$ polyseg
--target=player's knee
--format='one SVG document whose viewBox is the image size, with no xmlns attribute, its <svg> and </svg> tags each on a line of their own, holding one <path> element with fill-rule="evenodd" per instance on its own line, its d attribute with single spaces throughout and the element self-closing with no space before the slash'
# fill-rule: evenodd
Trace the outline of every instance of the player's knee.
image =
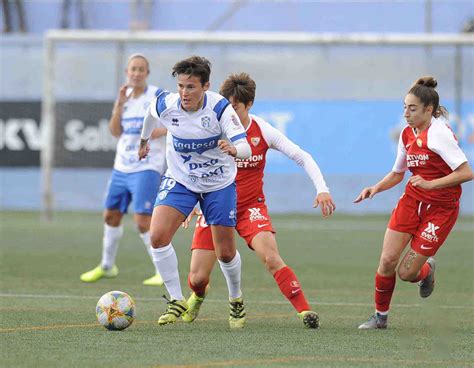
<svg viewBox="0 0 474 368">
<path fill-rule="evenodd" d="M 398 276 L 401 280 L 406 281 L 411 281 L 415 279 L 417 275 L 418 272 L 417 271 L 409 270 L 401 266 L 400 266 L 397 271 Z"/>
<path fill-rule="evenodd" d="M 150 235 L 151 246 L 156 249 L 156 248 L 160 248 L 165 246 L 169 244 L 171 242 L 171 238 L 168 237 L 161 233 L 155 232 L 151 232 Z"/>
<path fill-rule="evenodd" d="M 231 246 L 226 246 L 228 247 L 220 247 L 218 252 L 216 249 L 216 254 L 218 259 L 222 262 L 227 263 L 231 262 L 236 256 L 236 250 L 235 248 Z"/>
<path fill-rule="evenodd" d="M 200 272 L 195 272 L 191 271 L 188 276 L 188 281 L 190 288 L 194 290 L 196 288 L 200 289 L 204 288 L 208 285 L 209 281 L 209 276 Z"/>
<path fill-rule="evenodd" d="M 273 255 L 268 255 L 264 257 L 264 262 L 266 267 L 269 272 L 273 274 L 277 271 L 285 266 L 285 265 L 283 261 L 279 255 L 275 255 L 271 254 Z"/>
<path fill-rule="evenodd" d="M 122 217 L 121 213 L 114 212 L 110 211 L 105 211 L 103 215 L 104 222 L 108 225 L 114 227 L 120 226 L 121 218 Z"/>
<path fill-rule="evenodd" d="M 136 225 L 139 232 L 143 234 L 144 233 L 148 232 L 149 231 L 149 227 L 147 223 L 144 223 L 138 222 Z"/>
<path fill-rule="evenodd" d="M 379 273 L 386 274 L 393 274 L 396 268 L 397 262 L 398 264 L 398 260 L 397 258 L 385 255 L 382 255 L 379 265 Z"/>
</svg>

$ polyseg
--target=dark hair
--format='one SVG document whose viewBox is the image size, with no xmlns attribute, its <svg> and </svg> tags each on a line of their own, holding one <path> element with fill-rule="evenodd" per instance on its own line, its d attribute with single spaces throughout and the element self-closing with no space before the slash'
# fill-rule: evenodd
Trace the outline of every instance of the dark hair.
<svg viewBox="0 0 474 368">
<path fill-rule="evenodd" d="M 209 81 L 211 70 L 211 65 L 210 61 L 203 57 L 197 56 L 192 56 L 188 58 L 180 61 L 175 64 L 172 69 L 172 76 L 176 77 L 181 74 L 199 77 L 202 85 L 203 85 Z"/>
<path fill-rule="evenodd" d="M 242 73 L 238 74 L 233 74 L 228 77 L 223 83 L 220 88 L 220 94 L 227 98 L 233 97 L 240 102 L 247 106 L 250 102 L 254 103 L 253 102 L 255 98 L 256 84 L 254 80 L 246 73 Z"/>
<path fill-rule="evenodd" d="M 420 99 L 424 106 L 433 106 L 433 111 L 432 115 L 435 117 L 445 116 L 443 117 L 448 118 L 448 112 L 446 108 L 439 105 L 439 95 L 435 89 L 438 83 L 432 76 L 425 76 L 418 79 L 412 86 L 408 92 L 408 94 L 412 94 Z"/>
</svg>

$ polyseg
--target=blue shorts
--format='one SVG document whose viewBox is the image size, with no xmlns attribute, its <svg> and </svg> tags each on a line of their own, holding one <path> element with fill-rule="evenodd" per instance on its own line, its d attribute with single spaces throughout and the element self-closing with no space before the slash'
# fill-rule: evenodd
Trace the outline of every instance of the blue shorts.
<svg viewBox="0 0 474 368">
<path fill-rule="evenodd" d="M 130 203 L 133 199 L 133 212 L 137 214 L 142 214 L 151 215 L 153 211 L 153 207 L 161 180 L 161 176 L 157 171 L 149 170 L 131 173 L 124 173 L 114 169 L 108 184 L 105 197 L 105 209 L 118 209 L 122 213 L 126 213 Z"/>
<path fill-rule="evenodd" d="M 155 206 L 162 205 L 166 205 L 175 208 L 187 217 L 198 202 L 205 217 L 208 225 L 219 225 L 232 227 L 236 227 L 236 185 L 233 183 L 222 189 L 213 192 L 203 193 L 196 193 L 191 191 L 181 184 L 171 178 L 163 176 L 163 178 L 156 201 Z"/>
</svg>

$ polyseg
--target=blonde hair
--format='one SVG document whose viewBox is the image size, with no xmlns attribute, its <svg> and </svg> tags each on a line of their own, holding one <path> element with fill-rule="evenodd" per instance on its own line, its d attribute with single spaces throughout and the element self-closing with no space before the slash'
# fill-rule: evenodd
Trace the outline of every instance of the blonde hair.
<svg viewBox="0 0 474 368">
<path fill-rule="evenodd" d="M 146 64 L 148 71 L 150 70 L 149 66 L 149 62 L 145 55 L 140 53 L 134 53 L 130 55 L 127 60 L 127 67 L 133 59 L 138 58 L 142 58 L 146 63 Z"/>
</svg>

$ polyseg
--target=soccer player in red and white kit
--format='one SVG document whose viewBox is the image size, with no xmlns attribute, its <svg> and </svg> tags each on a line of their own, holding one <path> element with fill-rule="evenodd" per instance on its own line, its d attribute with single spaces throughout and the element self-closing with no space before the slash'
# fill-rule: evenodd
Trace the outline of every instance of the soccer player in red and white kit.
<svg viewBox="0 0 474 368">
<path fill-rule="evenodd" d="M 256 116 L 248 114 L 255 97 L 256 85 L 246 72 L 229 76 L 221 86 L 220 93 L 229 100 L 239 117 L 247 133 L 247 139 L 252 151 L 250 158 L 244 159 L 236 159 L 237 171 L 236 183 L 237 187 L 237 231 L 264 264 L 267 270 L 272 274 L 282 293 L 291 303 L 306 327 L 316 329 L 319 325 L 319 317 L 310 307 L 304 295 L 300 284 L 292 269 L 286 265 L 279 253 L 270 217 L 267 208 L 263 191 L 263 178 L 267 151 L 272 148 L 281 152 L 304 168 L 311 179 L 318 193 L 314 201 L 313 207 L 320 207 L 324 217 L 329 216 L 335 211 L 335 206 L 320 170 L 313 158 L 267 122 Z M 216 261 L 211 231 L 201 214 L 197 221 L 192 246 L 192 256 L 188 283 L 193 292 L 188 300 L 189 310 L 182 315 L 184 321 L 192 322 L 197 316 L 206 294 L 210 275 Z"/>
<path fill-rule="evenodd" d="M 445 109 L 439 106 L 439 96 L 436 90 L 437 82 L 432 76 L 419 78 L 408 92 L 404 101 L 404 114 L 407 124 L 400 134 L 397 157 L 391 172 L 375 185 L 363 189 L 354 202 L 357 203 L 378 193 L 389 189 L 401 182 L 407 169 L 413 174 L 409 179 L 404 193 L 393 211 L 385 233 L 381 257 L 375 278 L 375 312 L 359 329 L 386 329 L 390 303 L 395 286 L 397 265 L 406 246 L 411 242 L 411 249 L 406 252 L 398 266 L 398 274 L 401 280 L 419 284 L 419 293 L 422 298 L 429 297 L 434 288 L 435 261 L 433 257 L 444 242 L 454 225 L 458 216 L 461 191 L 461 183 L 472 180 L 473 174 L 466 157 L 460 148 L 454 134 L 446 123 L 447 114 Z"/>
</svg>

